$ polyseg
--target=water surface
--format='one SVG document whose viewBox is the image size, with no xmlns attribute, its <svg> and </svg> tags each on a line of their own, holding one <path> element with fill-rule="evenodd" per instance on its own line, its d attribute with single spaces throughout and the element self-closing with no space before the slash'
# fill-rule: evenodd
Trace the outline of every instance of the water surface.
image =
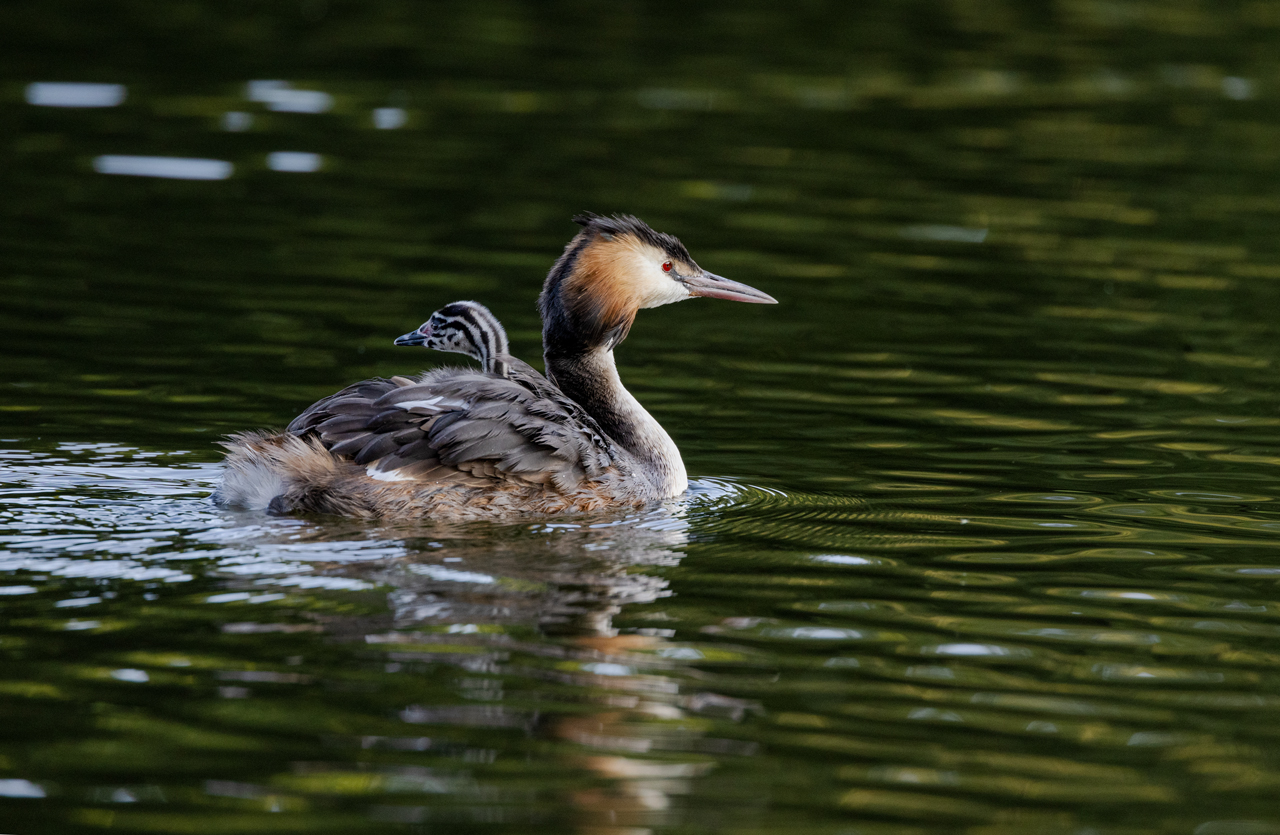
<svg viewBox="0 0 1280 835">
<path fill-rule="evenodd" d="M 0 828 L 13 833 L 169 832 L 996 833 L 1280 834 L 1280 605 L 1276 442 L 1280 250 L 1274 237 L 1280 20 L 1269 4 L 1112 3 L 801 6 L 620 4 L 606 15 L 503 4 L 118 7 L 110 14 L 65 1 L 0 11 L 0 243 L 0 737 Z M 632 212 L 682 238 L 702 266 L 770 292 L 778 307 L 696 302 L 642 313 L 618 357 L 623 378 L 681 445 L 694 484 L 687 497 L 640 512 L 479 524 L 382 524 L 221 511 L 210 504 L 225 433 L 283 425 L 312 401 L 365 376 L 409 373 L 443 359 L 389 344 L 447 301 L 472 297 L 495 309 L 523 359 L 540 355 L 536 292 L 581 210 Z"/>
</svg>

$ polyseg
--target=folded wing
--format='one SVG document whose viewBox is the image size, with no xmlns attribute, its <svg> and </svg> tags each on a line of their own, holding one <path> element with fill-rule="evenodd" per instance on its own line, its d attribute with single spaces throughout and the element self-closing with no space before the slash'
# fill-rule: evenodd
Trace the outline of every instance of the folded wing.
<svg viewBox="0 0 1280 835">
<path fill-rule="evenodd" d="M 403 377 L 367 380 L 353 385 L 313 405 L 289 425 L 288 432 L 300 436 L 317 436 L 329 451 L 365 466 L 370 476 L 391 481 L 408 480 L 445 483 L 510 482 L 545 485 L 567 492 L 600 475 L 614 463 L 615 449 L 589 415 L 519 360 L 510 378 L 454 369 L 428 372 L 416 380 Z"/>
</svg>

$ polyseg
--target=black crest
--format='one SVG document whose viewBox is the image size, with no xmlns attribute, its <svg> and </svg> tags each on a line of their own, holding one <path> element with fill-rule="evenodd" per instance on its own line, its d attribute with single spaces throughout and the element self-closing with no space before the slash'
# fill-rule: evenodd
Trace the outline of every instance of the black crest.
<svg viewBox="0 0 1280 835">
<path fill-rule="evenodd" d="M 574 217 L 574 221 L 588 230 L 609 236 L 630 235 L 665 252 L 671 258 L 696 266 L 691 256 L 681 241 L 670 234 L 658 232 L 639 219 L 631 215 L 619 214 L 604 216 L 588 212 L 584 212 Z"/>
<path fill-rule="evenodd" d="M 682 243 L 672 235 L 657 232 L 636 217 L 628 215 L 603 216 L 592 213 L 582 213 L 573 219 L 584 228 L 566 247 L 564 252 L 551 268 L 539 299 L 539 308 L 543 322 L 544 355 L 549 364 L 554 357 L 576 355 L 584 351 L 603 346 L 614 347 L 626 337 L 635 311 L 627 311 L 623 318 L 609 321 L 602 319 L 589 302 L 572 303 L 561 294 L 563 283 L 575 270 L 579 256 L 598 237 L 608 238 L 629 235 L 664 252 L 671 260 L 679 260 L 699 269 Z"/>
</svg>

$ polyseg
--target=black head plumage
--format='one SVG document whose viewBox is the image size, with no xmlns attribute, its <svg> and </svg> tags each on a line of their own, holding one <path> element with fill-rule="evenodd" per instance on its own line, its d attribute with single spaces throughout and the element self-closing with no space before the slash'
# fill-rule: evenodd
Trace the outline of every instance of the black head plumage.
<svg viewBox="0 0 1280 835">
<path fill-rule="evenodd" d="M 595 233 L 610 236 L 630 235 L 645 243 L 664 251 L 670 258 L 682 261 L 692 266 L 697 266 L 683 243 L 673 235 L 656 231 L 641 220 L 631 215 L 619 214 L 604 216 L 589 212 L 583 212 L 573 218 L 574 222 Z"/>
</svg>

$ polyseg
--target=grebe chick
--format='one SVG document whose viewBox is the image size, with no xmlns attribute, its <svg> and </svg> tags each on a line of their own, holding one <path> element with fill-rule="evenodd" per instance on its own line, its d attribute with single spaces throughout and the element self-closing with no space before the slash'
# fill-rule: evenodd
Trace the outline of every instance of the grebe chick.
<svg viewBox="0 0 1280 835">
<path fill-rule="evenodd" d="M 583 227 L 550 271 L 539 299 L 549 380 L 505 352 L 505 332 L 483 306 L 457 302 L 438 311 L 422 328 L 396 341 L 468 353 L 493 370 L 434 369 L 415 378 L 372 379 L 354 385 L 311 406 L 281 434 L 245 433 L 230 438 L 223 484 L 213 498 L 220 504 L 284 513 L 313 512 L 365 517 L 458 518 L 589 510 L 638 505 L 678 495 L 688 487 L 684 466 L 672 439 L 620 383 L 611 350 L 624 339 L 637 310 L 698 296 L 775 304 L 765 293 L 702 271 L 675 237 L 658 233 L 634 217 L 585 215 L 574 219 Z"/>
<path fill-rule="evenodd" d="M 509 344 L 505 330 L 495 316 L 485 306 L 473 301 L 457 301 L 449 304 L 432 313 L 429 319 L 416 330 L 396 338 L 393 344 L 403 346 L 423 346 L 437 351 L 461 353 L 479 361 L 484 371 L 506 377 L 510 374 L 510 357 Z"/>
<path fill-rule="evenodd" d="M 473 301 L 460 301 L 451 303 L 433 313 L 427 322 L 414 331 L 395 338 L 394 344 L 404 346 L 421 346 L 444 352 L 462 353 L 478 361 L 485 372 L 514 380 L 536 394 L 555 400 L 572 413 L 572 417 L 595 434 L 604 435 L 598 425 L 580 406 L 566 397 L 545 377 L 526 363 L 511 355 L 506 331 L 494 314 L 485 306 Z"/>
</svg>

